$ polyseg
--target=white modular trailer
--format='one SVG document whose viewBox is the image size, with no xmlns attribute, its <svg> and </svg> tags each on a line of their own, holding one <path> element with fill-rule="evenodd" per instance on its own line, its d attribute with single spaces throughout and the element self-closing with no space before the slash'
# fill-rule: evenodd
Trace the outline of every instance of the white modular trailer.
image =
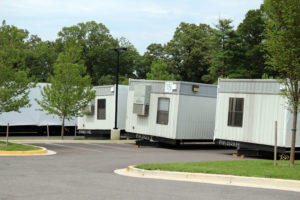
<svg viewBox="0 0 300 200">
<path fill-rule="evenodd" d="M 92 89 L 96 91 L 96 96 L 95 98 L 88 107 L 86 111 L 90 111 L 91 113 L 78 118 L 78 125 L 79 133 L 86 134 L 110 133 L 110 130 L 114 128 L 115 120 L 115 99 L 116 97 L 115 92 L 116 90 L 115 85 L 108 85 L 104 86 L 97 86 Z M 118 85 L 118 101 L 117 124 L 117 128 L 121 130 L 125 130 L 125 120 L 126 116 L 127 104 L 128 86 L 124 85 Z"/>
<path fill-rule="evenodd" d="M 259 149 L 257 150 L 273 151 L 275 140 L 275 120 L 278 124 L 278 138 L 277 143 L 280 150 L 283 151 L 287 148 L 291 148 L 291 132 L 293 116 L 288 109 L 286 98 L 279 94 L 284 85 L 279 84 L 276 80 L 262 79 L 219 79 L 217 102 L 216 121 L 215 125 L 214 138 L 217 144 L 242 148 Z M 296 147 L 300 147 L 300 137 L 296 137 Z M 300 127 L 300 120 L 298 116 L 297 126 Z"/>
<path fill-rule="evenodd" d="M 171 81 L 141 80 L 130 79 L 129 88 L 127 107 L 126 128 L 126 132 L 140 138 L 151 140 L 155 140 L 175 144 L 182 141 L 209 140 L 213 140 L 213 133 L 214 127 L 217 89 L 216 85 L 186 82 Z"/>
<path fill-rule="evenodd" d="M 22 108 L 21 107 L 20 112 L 9 112 L 0 114 L 0 126 L 5 126 L 9 123 L 10 126 L 48 126 L 46 125 L 53 126 L 60 126 L 62 123 L 62 121 L 58 116 L 54 115 L 49 115 L 44 111 L 40 111 L 41 108 L 35 100 L 35 99 L 42 100 L 41 89 L 45 86 L 49 84 L 47 83 L 38 83 L 35 88 L 31 88 L 28 96 L 30 101 L 29 104 L 32 106 L 28 107 Z M 76 126 L 77 122 L 77 118 L 72 120 L 65 120 L 65 126 Z"/>
</svg>

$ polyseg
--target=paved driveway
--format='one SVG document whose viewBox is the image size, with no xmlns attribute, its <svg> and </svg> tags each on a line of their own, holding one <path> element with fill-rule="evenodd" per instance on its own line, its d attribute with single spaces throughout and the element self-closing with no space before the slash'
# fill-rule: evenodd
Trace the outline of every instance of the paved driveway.
<svg viewBox="0 0 300 200">
<path fill-rule="evenodd" d="M 120 176 L 113 173 L 114 169 L 123 168 L 129 165 L 142 163 L 163 162 L 199 161 L 210 160 L 224 160 L 235 159 L 231 156 L 232 150 L 213 149 L 207 146 L 197 149 L 173 149 L 150 147 L 135 148 L 132 144 L 40 144 L 40 145 L 57 152 L 57 155 L 49 156 L 13 157 L 0 157 L 0 200 L 26 199 L 65 200 L 70 199 L 74 200 L 81 199 L 87 200 L 98 199 L 122 200 L 131 199 L 160 199 L 164 200 L 177 199 L 183 200 L 190 199 L 200 199 L 211 200 L 215 199 L 242 200 L 255 200 L 268 199 L 277 200 L 300 199 L 300 193 L 283 191 L 253 188 L 208 184 L 161 180 L 143 179 Z"/>
</svg>

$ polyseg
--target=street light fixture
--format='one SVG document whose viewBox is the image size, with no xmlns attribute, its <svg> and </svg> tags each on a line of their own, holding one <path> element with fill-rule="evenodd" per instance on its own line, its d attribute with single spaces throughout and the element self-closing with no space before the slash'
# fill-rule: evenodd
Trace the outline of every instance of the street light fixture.
<svg viewBox="0 0 300 200">
<path fill-rule="evenodd" d="M 117 53 L 116 69 L 115 74 L 115 78 L 116 90 L 115 97 L 116 95 L 115 102 L 115 122 L 114 129 L 118 129 L 117 126 L 117 119 L 118 103 L 118 89 L 119 73 L 119 60 L 120 52 L 128 51 L 126 50 L 128 49 L 123 47 L 121 48 L 114 48 L 110 50 L 113 51 Z"/>
</svg>

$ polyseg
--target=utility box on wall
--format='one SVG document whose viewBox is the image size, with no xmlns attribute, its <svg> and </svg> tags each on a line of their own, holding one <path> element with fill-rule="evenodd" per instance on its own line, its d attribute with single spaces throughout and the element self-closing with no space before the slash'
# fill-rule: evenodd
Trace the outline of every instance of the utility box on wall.
<svg viewBox="0 0 300 200">
<path fill-rule="evenodd" d="M 149 111 L 150 97 L 151 90 L 151 86 L 149 85 L 136 85 L 134 89 L 133 107 L 133 113 L 144 116 L 148 115 Z"/>
</svg>

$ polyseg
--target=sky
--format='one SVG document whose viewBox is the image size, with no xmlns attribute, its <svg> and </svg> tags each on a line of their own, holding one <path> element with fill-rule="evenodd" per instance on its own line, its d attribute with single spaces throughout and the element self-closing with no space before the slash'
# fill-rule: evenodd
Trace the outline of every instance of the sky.
<svg viewBox="0 0 300 200">
<path fill-rule="evenodd" d="M 98 23 L 103 23 L 110 31 L 111 35 L 115 38 L 124 37 L 130 41 L 141 54 L 145 52 L 148 45 L 152 43 L 159 43 L 164 44 L 171 40 L 176 28 L 182 22 L 199 24 L 204 23 L 214 26 L 217 24 L 219 18 L 229 18 L 233 20 L 233 24 L 236 28 L 243 19 L 248 10 L 259 8 L 264 0 L 0 0 L 0 20 L 6 20 L 6 24 L 10 25 L 14 25 L 19 28 L 26 29 L 32 34 L 36 34 L 44 40 L 55 40 L 59 31 L 64 27 L 69 27 L 81 22 L 94 21 Z"/>
</svg>

